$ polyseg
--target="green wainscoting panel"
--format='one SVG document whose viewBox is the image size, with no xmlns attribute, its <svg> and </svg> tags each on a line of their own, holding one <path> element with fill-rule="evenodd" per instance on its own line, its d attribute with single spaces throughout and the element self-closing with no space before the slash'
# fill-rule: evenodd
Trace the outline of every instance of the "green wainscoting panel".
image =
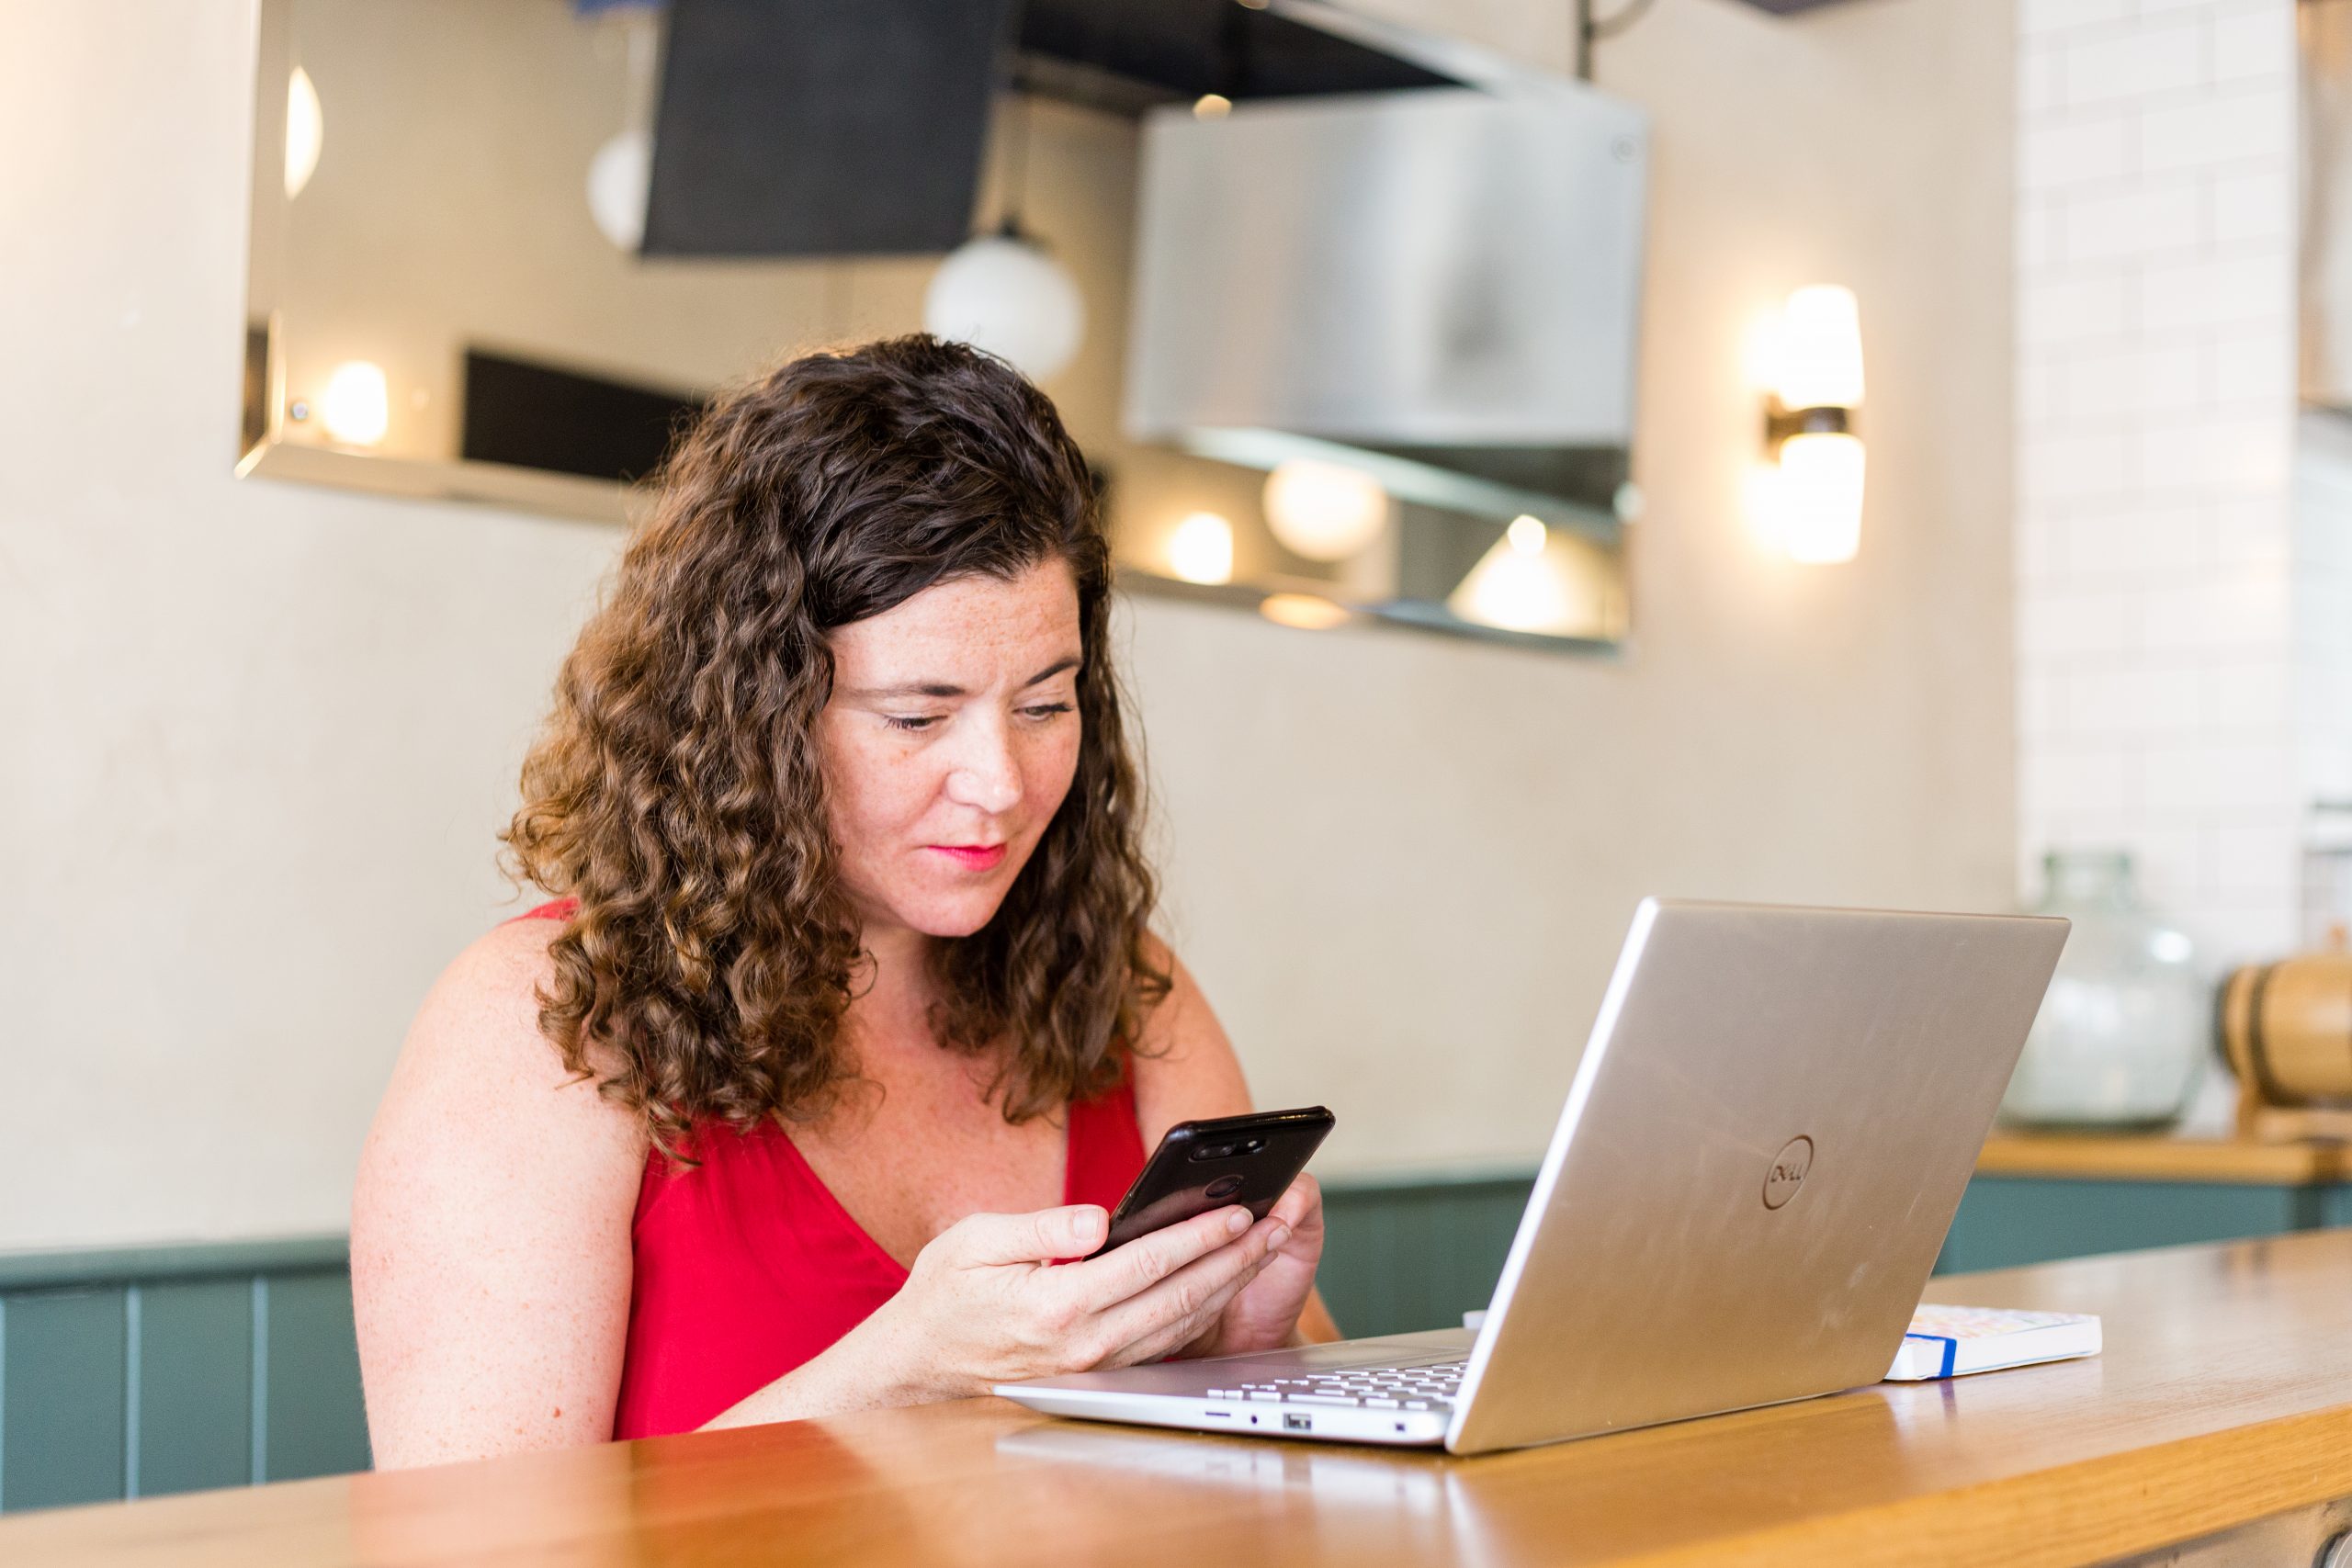
<svg viewBox="0 0 2352 1568">
<path fill-rule="evenodd" d="M 2344 1222 L 2349 1189 L 2204 1182 L 2075 1179 L 1987 1176 L 1972 1181 L 1946 1242 L 1938 1272 L 1957 1272 L 2018 1266 L 2059 1258 L 2281 1234 Z"/>
<path fill-rule="evenodd" d="M 343 1237 L 315 1236 L 255 1242 L 0 1256 L 0 1512 L 179 1492 L 366 1469 L 369 1464 Z"/>
<path fill-rule="evenodd" d="M 1325 1184 L 1327 1237 L 1318 1282 L 1326 1303 L 1344 1333 L 1362 1337 L 1459 1325 L 1463 1312 L 1487 1307 L 1532 1186 L 1532 1172 L 1515 1171 L 1435 1179 L 1334 1179 Z"/>
<path fill-rule="evenodd" d="M 126 1291 L 119 1287 L 26 1292 L 0 1303 L 0 1508 L 16 1509 L 97 1502 L 123 1496 L 126 1484 Z"/>
<path fill-rule="evenodd" d="M 261 1479 L 276 1481 L 366 1470 L 370 1466 L 349 1281 L 346 1273 L 310 1273 L 268 1278 L 263 1282 L 264 1328 L 258 1337 L 266 1360 Z"/>
<path fill-rule="evenodd" d="M 130 1495 L 153 1495 L 243 1484 L 253 1479 L 254 1285 L 250 1280 L 232 1278 L 136 1286 L 138 1397 Z"/>
</svg>

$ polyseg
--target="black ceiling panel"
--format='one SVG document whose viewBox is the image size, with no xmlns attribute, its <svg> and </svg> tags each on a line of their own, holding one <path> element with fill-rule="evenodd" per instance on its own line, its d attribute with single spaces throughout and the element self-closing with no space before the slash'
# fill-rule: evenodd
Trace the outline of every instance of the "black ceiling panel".
<svg viewBox="0 0 2352 1568">
<path fill-rule="evenodd" d="M 654 256 L 760 256 L 933 253 L 950 249 L 968 236 L 991 99 L 1009 40 L 1011 0 L 671 0 L 643 253 Z"/>
</svg>

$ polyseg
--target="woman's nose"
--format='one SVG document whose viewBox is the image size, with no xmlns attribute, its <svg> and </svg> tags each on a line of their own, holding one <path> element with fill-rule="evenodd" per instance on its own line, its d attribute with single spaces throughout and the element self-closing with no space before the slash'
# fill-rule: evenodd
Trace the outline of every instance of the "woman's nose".
<svg viewBox="0 0 2352 1568">
<path fill-rule="evenodd" d="M 1018 803 L 1022 795 L 1020 772 L 1002 726 L 974 726 L 974 731 L 947 778 L 946 790 L 951 800 L 992 815 L 1004 812 Z"/>
</svg>

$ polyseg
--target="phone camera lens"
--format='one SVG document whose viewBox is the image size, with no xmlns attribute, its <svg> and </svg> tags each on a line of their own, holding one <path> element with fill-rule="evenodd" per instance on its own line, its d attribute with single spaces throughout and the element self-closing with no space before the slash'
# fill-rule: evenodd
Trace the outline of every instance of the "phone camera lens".
<svg viewBox="0 0 2352 1568">
<path fill-rule="evenodd" d="M 1207 1161 L 1230 1157 L 1238 1152 L 1235 1145 L 1208 1145 L 1197 1149 L 1190 1157 L 1196 1161 Z"/>
</svg>

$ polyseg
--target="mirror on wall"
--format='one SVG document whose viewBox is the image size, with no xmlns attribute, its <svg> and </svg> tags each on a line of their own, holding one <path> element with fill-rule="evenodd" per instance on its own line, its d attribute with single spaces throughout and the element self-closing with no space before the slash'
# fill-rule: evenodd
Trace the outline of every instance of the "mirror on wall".
<svg viewBox="0 0 2352 1568">
<path fill-rule="evenodd" d="M 1369 620 L 1588 652 L 1616 648 L 1629 626 L 1623 558 L 1645 136 L 1637 112 L 1598 93 L 1316 3 L 1167 0 L 879 0 L 854 8 L 796 0 L 754 8 L 707 0 L 263 0 L 258 52 L 250 292 L 239 473 L 613 522 L 630 517 L 677 424 L 715 390 L 796 354 L 930 327 L 1002 351 L 1054 397 L 1099 472 L 1126 584 L 1230 604 L 1303 627 Z"/>
</svg>

